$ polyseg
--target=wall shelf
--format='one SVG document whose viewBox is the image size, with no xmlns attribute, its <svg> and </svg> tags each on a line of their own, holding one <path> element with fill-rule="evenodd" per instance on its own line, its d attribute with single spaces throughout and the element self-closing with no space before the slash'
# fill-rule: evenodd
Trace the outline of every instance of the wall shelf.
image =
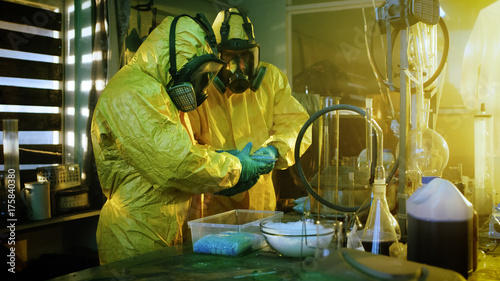
<svg viewBox="0 0 500 281">
<path fill-rule="evenodd" d="M 80 212 L 73 213 L 62 215 L 52 218 L 36 221 L 24 221 L 16 223 L 15 231 L 17 232 L 30 230 L 41 227 L 57 224 L 63 222 L 71 221 L 85 218 L 97 216 L 100 214 L 100 210 L 93 209 Z M 6 233 L 10 232 L 10 228 L 0 228 L 0 233 Z"/>
</svg>

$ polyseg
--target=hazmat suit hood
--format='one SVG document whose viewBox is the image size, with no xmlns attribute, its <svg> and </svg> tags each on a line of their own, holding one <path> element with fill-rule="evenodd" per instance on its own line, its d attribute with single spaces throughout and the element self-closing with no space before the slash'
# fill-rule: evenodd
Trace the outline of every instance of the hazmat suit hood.
<svg viewBox="0 0 500 281">
<path fill-rule="evenodd" d="M 160 25 L 151 32 L 151 33 L 139 48 L 132 59 L 129 65 L 133 67 L 138 67 L 144 72 L 156 79 L 166 88 L 172 78 L 167 70 L 170 68 L 169 47 L 170 24 L 174 18 L 168 17 L 165 21 L 165 25 Z M 189 61 L 195 57 L 210 53 L 212 53 L 209 46 L 205 40 L 205 33 L 197 24 L 193 24 L 194 20 L 186 16 L 178 19 L 175 38 L 176 44 L 176 50 L 177 72 Z"/>
<path fill-rule="evenodd" d="M 214 21 L 212 25 L 216 38 L 217 43 L 221 47 L 236 49 L 244 49 L 253 47 L 258 46 L 254 41 L 255 36 L 253 26 L 249 18 L 246 16 L 247 22 L 247 30 L 245 30 L 244 25 L 245 23 L 242 16 L 237 8 L 231 8 L 227 11 L 223 11 L 219 12 Z M 223 39 L 221 35 L 221 28 L 227 13 L 228 12 L 232 14 L 229 19 L 227 23 L 230 27 L 228 30 L 228 35 L 227 40 L 240 40 L 241 45 L 232 47 L 228 46 L 226 41 L 223 42 Z M 250 37 L 248 36 L 250 33 Z"/>
<path fill-rule="evenodd" d="M 260 86 L 267 71 L 266 67 L 260 64 L 260 46 L 255 42 L 254 29 L 250 20 L 246 15 L 235 8 L 230 9 L 219 12 L 212 25 L 216 38 L 218 50 L 223 60 L 224 60 L 227 66 L 220 71 L 218 76 L 221 82 L 216 84 L 220 93 L 224 93 L 227 87 L 234 93 L 241 93 L 245 91 L 249 88 L 255 92 Z"/>
</svg>

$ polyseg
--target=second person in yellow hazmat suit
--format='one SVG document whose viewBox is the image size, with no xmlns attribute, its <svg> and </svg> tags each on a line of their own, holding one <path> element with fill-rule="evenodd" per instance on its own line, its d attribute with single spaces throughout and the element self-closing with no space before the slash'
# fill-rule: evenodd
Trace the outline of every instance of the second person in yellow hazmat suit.
<svg viewBox="0 0 500 281">
<path fill-rule="evenodd" d="M 220 55 L 228 65 L 219 72 L 220 83 L 215 87 L 215 82 L 207 89 L 210 93 L 205 103 L 190 113 L 194 134 L 198 142 L 226 151 L 240 151 L 247 142 L 253 142 L 255 154 L 265 154 L 278 158 L 273 168 L 285 169 L 293 165 L 296 138 L 300 130 L 309 117 L 306 111 L 291 94 L 291 89 L 285 74 L 272 64 L 259 61 L 259 45 L 255 43 L 253 27 L 248 17 L 235 8 L 231 9 L 219 12 L 212 26 L 216 36 Z M 205 194 L 204 201 L 205 208 L 204 215 L 210 215 L 233 209 L 276 210 L 276 197 L 271 173 L 260 176 L 255 185 L 245 192 L 232 196 L 211 195 Z M 303 154 L 311 142 L 311 134 L 310 130 L 305 135 L 300 149 Z"/>
<path fill-rule="evenodd" d="M 237 189 L 240 183 L 259 176 L 268 165 L 249 159 L 250 145 L 238 154 L 220 153 L 209 147 L 196 144 L 189 119 L 185 112 L 193 110 L 207 98 L 205 89 L 224 64 L 213 52 L 205 39 L 206 35 L 215 50 L 215 39 L 209 23 L 201 14 L 195 18 L 187 16 L 167 17 L 148 37 L 138 50 L 129 64 L 125 66 L 111 79 L 98 100 L 92 120 L 92 142 L 100 183 L 107 200 L 101 210 L 96 236 L 100 261 L 103 264 L 184 242 L 187 235 L 187 221 L 193 194 Z"/>
</svg>

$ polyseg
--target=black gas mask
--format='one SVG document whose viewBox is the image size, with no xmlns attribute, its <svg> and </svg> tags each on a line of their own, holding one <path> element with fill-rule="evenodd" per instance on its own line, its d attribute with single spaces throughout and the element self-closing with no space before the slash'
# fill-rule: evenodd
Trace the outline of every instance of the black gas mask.
<svg viewBox="0 0 500 281">
<path fill-rule="evenodd" d="M 203 14 L 197 14 L 197 18 L 193 18 L 187 15 L 183 15 L 175 17 L 170 28 L 169 48 L 170 64 L 169 72 L 173 78 L 167 87 L 167 92 L 175 105 L 178 109 L 184 112 L 188 112 L 194 110 L 206 100 L 207 96 L 206 90 L 209 84 L 216 78 L 218 73 L 224 65 L 223 61 L 219 59 L 216 47 L 216 40 L 212 29 L 207 20 Z M 207 54 L 200 56 L 195 56 L 190 60 L 177 72 L 175 43 L 176 25 L 179 18 L 184 16 L 189 17 L 196 21 L 206 33 L 206 40 L 212 49 L 214 54 Z"/>
<path fill-rule="evenodd" d="M 252 31 L 252 24 L 248 21 L 247 16 L 243 13 L 235 13 L 228 10 L 224 15 L 224 20 L 220 28 L 221 40 L 217 47 L 221 58 L 226 64 L 219 73 L 217 78 L 214 80 L 214 84 L 221 94 L 225 93 L 226 87 L 230 89 L 233 93 L 242 93 L 249 89 L 256 91 L 260 86 L 267 70 L 263 65 L 259 67 L 260 55 L 260 47 L 255 42 Z M 228 39 L 230 27 L 229 22 L 230 17 L 236 15 L 241 16 L 243 20 L 243 28 L 249 40 L 241 39 Z"/>
<path fill-rule="evenodd" d="M 258 57 L 259 55 L 259 47 L 257 46 L 252 48 L 243 50 L 222 50 L 221 55 L 226 64 L 224 68 L 219 73 L 218 78 L 234 93 L 241 93 L 245 91 L 249 88 L 253 91 L 256 91 L 260 85 L 267 69 L 264 67 L 257 68 L 259 61 Z"/>
</svg>

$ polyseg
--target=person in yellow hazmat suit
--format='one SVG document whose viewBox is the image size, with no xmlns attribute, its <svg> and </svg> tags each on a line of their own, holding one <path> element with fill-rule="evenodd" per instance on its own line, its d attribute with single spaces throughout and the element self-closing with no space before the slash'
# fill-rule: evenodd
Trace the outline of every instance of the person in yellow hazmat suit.
<svg viewBox="0 0 500 281">
<path fill-rule="evenodd" d="M 309 116 L 303 107 L 291 94 L 291 89 L 285 74 L 274 65 L 259 61 L 259 45 L 255 43 L 254 30 L 249 18 L 236 8 L 219 12 L 212 25 L 217 39 L 219 54 L 227 65 L 218 73 L 218 77 L 208 89 L 210 93 L 205 103 L 189 114 L 196 140 L 200 143 L 233 153 L 241 150 L 248 141 L 253 143 L 254 154 L 266 155 L 272 158 L 277 158 L 270 169 L 285 169 L 295 164 L 294 154 L 296 138 L 304 123 L 308 120 Z M 276 207 L 276 196 L 271 173 L 260 176 L 254 186 L 248 190 L 232 196 L 205 194 L 194 208 L 205 208 L 198 213 L 207 216 L 234 209 L 245 209 L 275 211 Z M 311 133 L 309 129 L 304 136 L 300 150 L 303 154 L 311 143 Z"/>
<path fill-rule="evenodd" d="M 249 142 L 242 151 L 235 154 L 221 153 L 208 146 L 199 144 L 195 141 L 187 112 L 193 110 L 207 98 L 206 88 L 224 64 L 217 55 L 215 38 L 209 22 L 201 13 L 196 18 L 185 15 L 177 17 L 168 17 L 159 24 L 138 49 L 132 60 L 111 79 L 98 100 L 92 120 L 91 136 L 99 179 L 107 200 L 101 210 L 96 236 L 100 261 L 103 264 L 184 242 L 187 236 L 187 222 L 193 194 L 198 193 L 223 191 L 233 194 L 242 191 L 241 183 L 257 177 L 268 168 L 269 164 L 253 160 L 248 156 L 253 145 Z"/>
</svg>

